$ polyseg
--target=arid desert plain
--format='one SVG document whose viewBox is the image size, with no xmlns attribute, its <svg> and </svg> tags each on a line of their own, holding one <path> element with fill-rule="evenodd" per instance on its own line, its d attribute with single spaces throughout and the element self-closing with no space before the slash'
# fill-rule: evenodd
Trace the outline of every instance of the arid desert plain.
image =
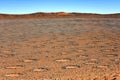
<svg viewBox="0 0 120 80">
<path fill-rule="evenodd" d="M 39 19 L 35 18 L 27 19 L 22 18 L 20 19 L 0 19 L 0 80 L 120 80 L 120 18 L 53 18 Z"/>
</svg>

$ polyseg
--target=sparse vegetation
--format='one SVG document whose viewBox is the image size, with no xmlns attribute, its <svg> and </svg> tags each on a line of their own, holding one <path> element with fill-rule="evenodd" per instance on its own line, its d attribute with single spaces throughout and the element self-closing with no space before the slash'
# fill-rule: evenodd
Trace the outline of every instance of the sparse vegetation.
<svg viewBox="0 0 120 80">
<path fill-rule="evenodd" d="M 120 19 L 112 18 L 60 18 L 34 19 L 27 19 L 21 18 L 23 19 L 6 19 L 0 20 L 0 75 L 0 80 L 55 80 L 120 80 L 120 26 Z M 72 13 L 75 14 L 77 13 Z"/>
</svg>

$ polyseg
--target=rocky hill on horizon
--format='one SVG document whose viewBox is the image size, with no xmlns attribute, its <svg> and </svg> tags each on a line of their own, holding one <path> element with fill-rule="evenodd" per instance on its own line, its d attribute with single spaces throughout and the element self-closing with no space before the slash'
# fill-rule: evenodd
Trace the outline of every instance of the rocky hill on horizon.
<svg viewBox="0 0 120 80">
<path fill-rule="evenodd" d="M 20 15 L 16 14 L 0 14 L 0 19 L 7 19 L 22 18 L 64 18 L 62 17 L 67 18 L 120 18 L 120 13 L 110 14 L 97 14 L 93 13 L 95 14 L 91 13 L 73 13 L 59 12 L 49 13 L 41 12 L 37 12 L 39 13 L 25 14 L 18 14 Z"/>
</svg>

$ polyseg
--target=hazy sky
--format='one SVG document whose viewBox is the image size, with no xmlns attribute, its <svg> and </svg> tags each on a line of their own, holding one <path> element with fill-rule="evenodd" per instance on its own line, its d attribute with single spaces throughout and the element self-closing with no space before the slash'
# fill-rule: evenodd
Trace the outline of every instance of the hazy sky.
<svg viewBox="0 0 120 80">
<path fill-rule="evenodd" d="M 120 13 L 120 0 L 0 0 L 0 13 L 16 14 L 24 14 L 28 13 L 41 12 L 58 12 L 62 11 L 67 12 L 75 12 L 90 13 L 103 13 L 101 14 L 108 13 Z"/>
</svg>

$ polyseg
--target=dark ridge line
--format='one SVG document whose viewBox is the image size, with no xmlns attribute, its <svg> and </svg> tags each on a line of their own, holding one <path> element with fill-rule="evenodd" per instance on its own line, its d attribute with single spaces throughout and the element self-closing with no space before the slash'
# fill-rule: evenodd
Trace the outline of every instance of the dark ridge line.
<svg viewBox="0 0 120 80">
<path fill-rule="evenodd" d="M 120 18 L 120 13 L 108 14 L 103 14 L 89 13 L 78 13 L 74 12 L 70 13 L 64 12 L 53 12 L 49 13 L 45 12 L 36 12 L 38 13 L 24 14 L 0 14 L 0 19 L 8 19 L 23 18 Z"/>
</svg>

